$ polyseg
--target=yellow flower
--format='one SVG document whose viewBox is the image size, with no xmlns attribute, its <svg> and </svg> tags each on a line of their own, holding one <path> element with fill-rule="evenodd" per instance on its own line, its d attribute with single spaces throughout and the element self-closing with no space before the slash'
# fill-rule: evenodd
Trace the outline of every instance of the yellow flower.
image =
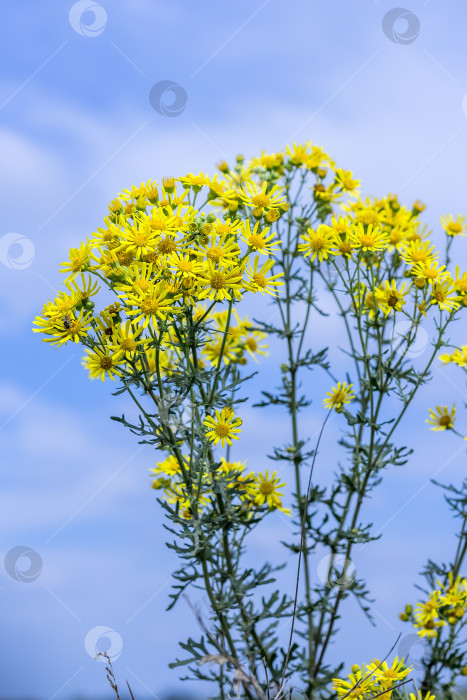
<svg viewBox="0 0 467 700">
<path fill-rule="evenodd" d="M 447 406 L 436 406 L 436 410 L 429 409 L 430 418 L 425 421 L 434 426 L 430 430 L 439 431 L 448 429 L 452 429 L 455 421 L 455 416 L 456 410 L 454 402 L 450 412 Z"/>
<path fill-rule="evenodd" d="M 35 332 L 42 332 L 51 338 L 44 338 L 44 342 L 49 342 L 57 346 L 65 345 L 69 341 L 75 342 L 80 342 L 82 338 L 86 337 L 91 327 L 92 317 L 92 312 L 86 312 L 82 308 L 77 317 L 72 313 L 66 313 L 62 316 L 56 316 L 52 318 L 45 318 L 37 317 L 33 323 L 39 327 L 32 330 Z"/>
<path fill-rule="evenodd" d="M 249 170 L 252 170 L 257 167 L 261 167 L 270 170 L 281 168 L 285 156 L 281 153 L 266 154 L 263 149 L 260 156 L 251 160 L 249 164 Z"/>
<path fill-rule="evenodd" d="M 268 183 L 264 182 L 260 188 L 255 182 L 247 182 L 244 189 L 241 188 L 238 193 L 241 199 L 245 205 L 261 210 L 261 212 L 266 212 L 272 209 L 277 209 L 287 202 L 282 194 L 282 190 L 276 185 L 268 190 Z"/>
<path fill-rule="evenodd" d="M 402 680 L 413 670 L 413 667 L 406 667 L 404 663 L 404 659 L 400 659 L 396 656 L 390 668 L 385 660 L 382 664 L 378 659 L 374 659 L 371 663 L 367 665 L 367 671 L 371 673 L 380 686 L 380 690 L 388 689 Z M 384 698 L 390 697 L 390 693 L 381 696 Z"/>
<path fill-rule="evenodd" d="M 208 298 L 212 300 L 216 300 L 221 301 L 225 299 L 230 300 L 232 299 L 231 291 L 237 299 L 241 296 L 243 272 L 243 267 L 228 267 L 221 264 L 215 266 L 209 259 L 201 272 L 199 272 L 197 278 L 202 288 L 199 294 L 200 299 Z"/>
<path fill-rule="evenodd" d="M 387 247 L 389 240 L 389 233 L 371 224 L 366 227 L 361 223 L 357 223 L 353 228 L 350 235 L 350 241 L 353 247 L 366 251 L 379 251 Z"/>
<path fill-rule="evenodd" d="M 467 367 L 467 345 L 463 345 L 460 349 L 456 349 L 451 355 L 443 355 L 438 357 L 444 362 L 452 362 L 456 364 L 461 367 Z"/>
<path fill-rule="evenodd" d="M 281 483 L 276 471 L 269 475 L 269 470 L 266 470 L 265 474 L 259 473 L 256 479 L 253 491 L 253 498 L 256 505 L 261 506 L 265 504 L 271 509 L 277 509 L 287 513 L 290 511 L 283 507 L 281 499 L 283 494 L 278 489 L 283 488 L 286 483 Z"/>
<path fill-rule="evenodd" d="M 217 409 L 215 412 L 215 418 L 209 415 L 206 418 L 203 422 L 209 429 L 206 433 L 207 439 L 216 445 L 220 440 L 223 448 L 226 442 L 228 445 L 232 445 L 232 439 L 239 440 L 237 433 L 241 432 L 240 428 L 242 421 L 239 417 L 235 418 L 234 412 L 231 407 L 226 407 L 219 412 Z"/>
<path fill-rule="evenodd" d="M 258 341 L 266 338 L 266 334 L 255 330 L 253 330 L 249 333 L 243 337 L 242 341 L 244 345 L 245 350 L 250 354 L 253 359 L 257 362 L 257 355 L 265 356 L 268 354 L 266 350 L 269 347 L 266 344 L 260 345 Z"/>
<path fill-rule="evenodd" d="M 341 187 L 343 191 L 352 192 L 356 191 L 360 186 L 360 181 L 353 178 L 353 175 L 351 171 L 347 171 L 340 169 L 336 169 L 335 174 L 336 184 Z"/>
<path fill-rule="evenodd" d="M 151 342 L 151 338 L 140 338 L 141 334 L 143 331 L 143 327 L 139 327 L 130 321 L 126 321 L 126 323 L 113 327 L 112 339 L 109 347 L 124 354 L 125 358 L 133 358 L 136 354 L 144 349 L 147 344 Z"/>
<path fill-rule="evenodd" d="M 234 265 L 238 260 L 240 253 L 240 249 L 236 240 L 236 236 L 233 236 L 226 231 L 220 234 L 217 228 L 208 236 L 205 235 L 201 241 L 196 246 L 193 250 L 193 253 L 200 258 L 204 258 L 214 264 Z"/>
<path fill-rule="evenodd" d="M 463 295 L 467 294 L 467 272 L 464 272 L 460 277 L 460 269 L 458 265 L 456 267 L 456 278 L 453 280 L 454 284 L 454 288 Z"/>
<path fill-rule="evenodd" d="M 435 695 L 433 694 L 429 691 L 427 691 L 424 697 L 420 695 L 416 697 L 414 693 L 410 693 L 409 696 L 410 700 L 435 700 Z"/>
<path fill-rule="evenodd" d="M 65 281 L 66 286 L 78 300 L 78 304 L 87 302 L 91 297 L 96 295 L 100 289 L 97 281 L 93 282 L 90 274 L 87 280 L 82 272 L 81 274 L 81 288 L 75 279 Z"/>
<path fill-rule="evenodd" d="M 136 220 L 135 224 L 128 228 L 124 229 L 121 233 L 122 240 L 116 251 L 122 250 L 128 253 L 133 253 L 139 260 L 143 259 L 145 255 L 153 251 L 156 245 L 158 238 L 158 233 L 151 228 L 149 222 L 145 221 Z"/>
<path fill-rule="evenodd" d="M 161 462 L 157 462 L 157 467 L 150 469 L 151 473 L 156 474 L 164 474 L 172 477 L 180 473 L 180 466 L 177 460 L 174 455 L 170 455 Z"/>
<path fill-rule="evenodd" d="M 449 571 L 447 584 L 445 585 L 438 581 L 437 582 L 444 593 L 441 593 L 440 600 L 443 605 L 449 605 L 456 608 L 456 616 L 461 617 L 464 613 L 464 607 L 467 602 L 467 579 L 460 576 L 458 576 L 454 582 L 453 571 Z"/>
<path fill-rule="evenodd" d="M 273 241 L 277 233 L 273 233 L 268 236 L 267 235 L 271 227 L 265 227 L 262 231 L 258 231 L 260 223 L 259 221 L 254 225 L 253 232 L 251 229 L 250 222 L 248 219 L 244 222 L 243 227 L 242 240 L 253 250 L 264 254 L 268 254 L 272 251 L 275 251 L 279 245 L 280 241 Z"/>
<path fill-rule="evenodd" d="M 326 225 L 322 224 L 315 230 L 309 227 L 306 234 L 302 234 L 301 239 L 305 242 L 298 245 L 298 251 L 304 253 L 305 258 L 311 255 L 310 260 L 313 261 L 317 256 L 319 263 L 327 259 L 329 254 L 335 254 L 334 249 L 338 243 L 336 236 L 333 229 Z"/>
<path fill-rule="evenodd" d="M 347 384 L 347 382 L 339 382 L 336 387 L 333 387 L 330 392 L 326 392 L 329 398 L 325 398 L 323 401 L 324 406 L 330 410 L 334 409 L 338 410 L 345 404 L 350 403 L 355 396 L 353 389 L 353 384 Z"/>
<path fill-rule="evenodd" d="M 115 284 L 115 288 L 117 291 L 128 292 L 135 294 L 146 293 L 152 287 L 151 278 L 157 273 L 157 269 L 156 265 L 142 262 L 137 267 L 133 266 L 127 270 L 125 275 L 122 280 L 118 280 Z"/>
<path fill-rule="evenodd" d="M 172 253 L 169 257 L 169 265 L 176 275 L 186 279 L 195 278 L 202 268 L 199 262 L 188 255 L 183 255 L 179 253 Z"/>
<path fill-rule="evenodd" d="M 360 666 L 355 664 L 351 667 L 351 672 L 348 676 L 348 680 L 336 678 L 332 678 L 332 687 L 339 698 L 345 696 L 350 700 L 367 698 L 373 694 L 376 694 L 379 690 L 377 681 L 370 675 L 366 671 L 364 665 Z"/>
<path fill-rule="evenodd" d="M 248 276 L 249 282 L 248 286 L 251 291 L 256 292 L 266 293 L 274 296 L 278 296 L 273 287 L 278 286 L 285 284 L 279 278 L 283 276 L 282 272 L 269 277 L 267 276 L 274 264 L 274 260 L 270 259 L 263 263 L 259 271 L 258 269 L 259 256 L 256 256 L 254 262 L 253 269 L 250 263 L 246 270 Z"/>
<path fill-rule="evenodd" d="M 419 263 L 429 264 L 435 262 L 440 253 L 434 253 L 434 246 L 428 241 L 415 240 L 404 242 L 400 250 L 401 257 L 408 265 L 415 265 Z"/>
<path fill-rule="evenodd" d="M 456 292 L 452 279 L 445 279 L 445 280 L 432 284 L 431 295 L 431 303 L 438 305 L 440 309 L 451 312 L 459 307 L 459 301 L 461 298 Z"/>
<path fill-rule="evenodd" d="M 438 632 L 439 628 L 445 626 L 446 622 L 442 620 L 436 620 L 430 619 L 423 623 L 415 623 L 414 627 L 418 628 L 417 634 L 422 637 L 434 638 L 438 636 Z"/>
<path fill-rule="evenodd" d="M 184 187 L 188 188 L 192 187 L 195 192 L 200 190 L 202 186 L 209 186 L 210 182 L 210 177 L 200 171 L 199 175 L 189 174 L 183 177 L 177 179 L 182 183 Z"/>
<path fill-rule="evenodd" d="M 124 360 L 123 353 L 119 352 L 112 353 L 106 349 L 104 350 L 97 348 L 93 350 L 86 348 L 87 355 L 83 361 L 84 366 L 89 370 L 91 378 L 101 378 L 103 382 L 107 376 L 111 379 L 122 375 L 118 368 L 123 364 Z"/>
<path fill-rule="evenodd" d="M 427 280 L 431 284 L 432 284 L 445 278 L 448 273 L 444 265 L 439 267 L 437 261 L 429 261 L 427 262 L 421 262 L 414 265 L 411 271 L 414 276 Z"/>
<path fill-rule="evenodd" d="M 455 220 L 454 220 L 452 215 L 446 216 L 446 215 L 440 218 L 442 228 L 444 229 L 447 235 L 452 237 L 459 236 L 463 236 L 467 226 L 466 222 L 465 224 L 466 217 L 459 214 Z"/>
<path fill-rule="evenodd" d="M 405 290 L 406 284 L 402 283 L 400 289 L 397 289 L 395 279 L 390 282 L 386 279 L 383 286 L 375 289 L 375 297 L 378 307 L 383 311 L 386 316 L 393 311 L 400 311 L 406 302 L 404 297 L 408 294 L 410 287 Z"/>
<path fill-rule="evenodd" d="M 81 243 L 79 248 L 71 248 L 69 252 L 69 261 L 65 262 L 60 265 L 60 271 L 64 273 L 70 272 L 72 277 L 79 272 L 87 268 L 89 264 L 91 256 L 91 246 L 88 241 L 85 243 Z"/>
<path fill-rule="evenodd" d="M 181 309 L 174 306 L 175 298 L 169 297 L 169 287 L 164 281 L 156 284 L 152 284 L 146 293 L 134 294 L 130 293 L 126 295 L 129 304 L 136 307 L 125 310 L 128 316 L 133 316 L 136 323 L 141 323 L 144 329 L 152 322 L 157 324 L 157 319 L 164 321 L 168 314 L 181 312 Z"/>
</svg>

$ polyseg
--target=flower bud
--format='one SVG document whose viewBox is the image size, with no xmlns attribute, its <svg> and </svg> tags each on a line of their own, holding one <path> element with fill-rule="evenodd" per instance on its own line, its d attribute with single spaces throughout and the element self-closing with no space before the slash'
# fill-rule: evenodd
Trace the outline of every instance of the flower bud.
<svg viewBox="0 0 467 700">
<path fill-rule="evenodd" d="M 415 213 L 419 213 L 423 212 L 426 208 L 426 204 L 417 199 L 414 203 L 413 206 L 413 212 Z"/>
<path fill-rule="evenodd" d="M 172 177 L 163 177 L 163 186 L 166 192 L 170 193 L 173 192 L 175 185 L 175 179 Z"/>
</svg>

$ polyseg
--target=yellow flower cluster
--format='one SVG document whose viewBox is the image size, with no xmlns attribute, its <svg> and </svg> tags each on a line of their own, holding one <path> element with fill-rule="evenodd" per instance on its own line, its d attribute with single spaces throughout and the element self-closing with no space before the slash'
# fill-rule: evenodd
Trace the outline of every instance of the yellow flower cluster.
<svg viewBox="0 0 467 700">
<path fill-rule="evenodd" d="M 377 659 L 373 659 L 369 664 L 353 665 L 347 679 L 341 679 L 335 678 L 332 682 L 332 688 L 336 691 L 338 698 L 345 697 L 353 699 L 366 700 L 375 695 L 382 693 L 380 697 L 384 700 L 390 700 L 392 693 L 390 688 L 404 680 L 413 668 L 404 666 L 404 659 L 400 659 L 396 656 L 391 666 L 388 665 L 386 661 L 381 662 Z M 435 700 L 432 695 L 424 700 Z"/>
<path fill-rule="evenodd" d="M 454 580 L 453 572 L 449 572 L 447 585 L 437 581 L 438 587 L 430 593 L 428 600 L 417 603 L 414 611 L 411 605 L 407 605 L 404 612 L 399 617 L 404 621 L 412 621 L 420 637 L 437 637 L 439 629 L 447 625 L 453 629 L 460 623 L 465 624 L 464 618 L 467 608 L 467 579 L 459 576 Z"/>
<path fill-rule="evenodd" d="M 455 277 L 443 266 L 438 263 L 439 254 L 427 238 L 419 217 L 425 206 L 417 201 L 410 210 L 400 205 L 395 194 L 383 199 L 371 199 L 351 201 L 341 206 L 347 215 L 333 218 L 329 225 L 321 224 L 316 229 L 310 228 L 302 234 L 297 248 L 306 258 L 319 264 L 343 256 L 346 265 L 361 263 L 375 270 L 368 276 L 376 282 L 370 286 L 360 281 L 354 304 L 358 313 L 368 313 L 371 319 L 380 310 L 385 316 L 403 310 L 410 292 L 416 299 L 419 315 L 426 315 L 426 311 L 431 304 L 450 313 L 467 303 L 467 272 L 460 273 L 457 265 Z M 403 276 L 408 280 L 399 285 L 394 277 L 377 283 L 378 271 L 388 272 L 388 255 L 392 256 L 391 264 L 405 264 Z M 455 222 L 450 219 L 442 219 L 442 225 L 449 236 L 460 235 L 465 227 L 461 216 Z M 452 232 L 460 225 L 462 230 L 457 234 Z"/>
<path fill-rule="evenodd" d="M 444 364 L 451 363 L 456 364 L 462 368 L 467 368 L 467 345 L 462 345 L 461 348 L 456 348 L 454 352 L 450 354 L 445 353 L 439 356 L 439 358 Z"/>
<path fill-rule="evenodd" d="M 271 254 L 279 243 L 267 222 L 268 217 L 277 220 L 287 209 L 277 187 L 266 195 L 265 187 L 248 180 L 238 189 L 202 175 L 179 178 L 184 190 L 178 194 L 175 181 L 166 178 L 162 188 L 151 182 L 126 190 L 110 203 L 105 225 L 79 246 L 70 250 L 69 260 L 61 265 L 61 271 L 68 276 L 65 282 L 66 289 L 44 305 L 41 316 L 35 319 L 35 331 L 43 333 L 46 341 L 60 347 L 70 341 L 86 343 L 91 332 L 97 341 L 88 352 L 85 363 L 92 377 L 113 378 L 119 375 L 119 369 L 146 354 L 145 367 L 154 370 L 154 351 L 150 342 L 161 329 L 167 354 L 172 356 L 176 345 L 170 331 L 170 324 L 179 314 L 191 311 L 198 322 L 214 319 L 214 332 L 203 353 L 207 361 L 215 363 L 224 344 L 218 341 L 222 332 L 218 323 L 227 319 L 227 313 L 214 314 L 213 310 L 217 303 L 239 301 L 246 292 L 276 295 L 282 273 L 274 274 Z M 250 328 L 236 316 L 237 324 L 228 335 L 223 361 L 245 363 L 247 354 L 253 357 L 264 353 L 264 347 L 259 344 L 264 335 Z M 97 279 L 103 282 L 119 297 L 117 302 L 94 316 L 95 298 L 100 289 Z M 200 211 L 206 205 L 230 208 L 235 191 L 242 218 L 231 218 L 228 211 L 223 218 Z M 208 196 L 200 209 L 194 207 L 195 197 L 204 186 Z M 209 309 L 201 311 L 203 299 L 208 301 Z M 193 203 L 189 203 L 190 189 L 194 191 Z M 170 368 L 172 357 L 167 357 L 165 366 Z"/>
<path fill-rule="evenodd" d="M 191 519 L 196 508 L 202 511 L 213 497 L 214 484 L 218 490 L 220 483 L 229 495 L 234 505 L 245 517 L 250 518 L 261 509 L 266 507 L 270 510 L 279 510 L 289 515 L 290 511 L 283 506 L 281 489 L 286 485 L 280 482 L 276 472 L 255 473 L 246 471 L 245 463 L 227 461 L 223 456 L 215 472 L 211 474 L 205 473 L 193 488 L 193 493 L 189 493 L 184 480 L 181 465 L 173 455 L 158 463 L 156 467 L 150 470 L 156 477 L 151 484 L 154 489 L 163 491 L 165 500 L 172 505 L 177 504 L 182 518 Z M 189 470 L 189 460 L 185 455 L 183 459 L 185 468 Z"/>
</svg>

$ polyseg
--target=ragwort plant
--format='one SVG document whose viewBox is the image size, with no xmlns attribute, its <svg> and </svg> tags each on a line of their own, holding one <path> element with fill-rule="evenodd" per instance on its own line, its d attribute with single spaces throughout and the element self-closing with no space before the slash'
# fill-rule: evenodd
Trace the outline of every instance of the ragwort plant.
<svg viewBox="0 0 467 700">
<path fill-rule="evenodd" d="M 435 484 L 444 490 L 444 497 L 454 517 L 461 521 L 456 533 L 457 542 L 453 558 L 448 562 L 436 563 L 429 558 L 422 573 L 427 587 L 417 586 L 425 596 L 414 606 L 407 604 L 399 619 L 412 623 L 419 637 L 423 638 L 427 647 L 422 658 L 423 678 L 421 686 L 422 690 L 437 686 L 445 697 L 451 700 L 455 697 L 455 684 L 459 675 L 467 677 L 467 655 L 465 629 L 467 622 L 467 580 L 461 573 L 467 552 L 467 478 L 458 486 L 453 484 L 445 485 L 433 480 Z M 433 431 L 451 431 L 461 438 L 466 439 L 455 427 L 456 419 L 456 407 L 454 403 L 450 409 L 446 404 L 429 410 L 429 417 L 426 422 L 430 424 Z M 448 353 L 440 354 L 439 359 L 445 364 L 450 363 L 459 367 L 465 372 L 467 365 L 467 346 L 461 346 Z M 467 280 L 460 280 L 465 292 L 467 288 Z M 448 220 L 446 225 L 453 226 L 453 222 Z"/>
<path fill-rule="evenodd" d="M 308 143 L 246 161 L 240 155 L 234 167 L 219 163 L 220 174 L 164 178 L 162 187 L 151 181 L 121 192 L 111 203 L 103 226 L 71 253 L 62 267 L 66 289 L 45 304 L 34 329 L 54 346 L 80 342 L 85 348 L 84 364 L 91 377 L 118 381 L 117 393 L 130 395 L 139 417 L 114 417 L 162 455 L 152 470 L 152 484 L 168 519 L 169 545 L 179 557 L 169 608 L 196 586 L 204 589 L 210 606 L 210 628 L 191 604 L 202 628 L 202 636 L 181 641 L 183 656 L 172 665 L 187 664 L 190 678 L 212 681 L 216 698 L 227 698 L 231 689 L 250 698 L 283 697 L 295 686 L 305 698 L 402 694 L 410 669 L 399 659 L 352 667 L 348 682 L 339 678 L 344 664 L 332 665 L 327 660 L 345 599 L 352 594 L 371 620 L 369 592 L 364 581 L 355 576 L 351 558 L 355 547 L 378 539 L 363 518 L 363 504 L 381 481 L 385 469 L 406 463 L 411 450 L 394 442 L 396 431 L 420 387 L 429 380 L 432 362 L 447 339 L 447 328 L 467 302 L 467 273 L 451 275 L 437 253 L 420 218 L 425 207 L 419 200 L 407 209 L 394 194 L 381 199 L 360 198 L 358 181 L 318 147 Z M 287 360 L 280 365 L 277 390 L 265 390 L 259 406 L 275 406 L 289 417 L 288 443 L 270 446 L 277 470 L 255 471 L 234 458 L 234 447 L 240 437 L 250 363 L 266 353 L 268 337 L 282 344 Z M 312 400 L 309 370 L 324 371 L 329 377 L 329 391 L 324 399 L 322 433 L 331 414 L 339 421 L 343 434 L 336 451 L 341 459 L 331 487 L 322 487 L 312 471 L 317 452 L 316 436 L 310 435 L 300 415 Z M 292 552 L 291 587 L 283 592 L 273 586 L 277 569 L 266 561 L 254 566 L 244 563 L 249 534 L 276 509 L 292 520 L 294 537 L 284 545 Z M 320 314 L 340 317 L 348 362 L 346 376 L 334 377 L 324 347 L 310 346 L 320 334 Z M 242 317 L 240 301 L 259 295 L 275 307 L 274 322 Z M 433 326 L 431 347 L 422 361 L 413 358 L 418 327 L 425 322 Z M 449 219 L 451 239 L 464 231 L 463 219 Z M 325 576 L 316 577 L 316 558 L 326 552 Z M 99 289 L 115 294 L 113 303 L 101 308 Z M 282 477 L 290 484 L 290 501 L 285 506 Z M 436 687 L 437 675 L 431 677 L 429 691 Z"/>
</svg>

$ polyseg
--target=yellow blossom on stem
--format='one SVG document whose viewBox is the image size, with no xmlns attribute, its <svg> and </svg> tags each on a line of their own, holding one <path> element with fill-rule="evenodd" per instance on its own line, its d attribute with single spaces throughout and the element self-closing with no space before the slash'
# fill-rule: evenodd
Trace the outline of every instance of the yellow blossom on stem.
<svg viewBox="0 0 467 700">
<path fill-rule="evenodd" d="M 430 418 L 426 419 L 426 422 L 434 426 L 430 430 L 436 431 L 440 431 L 448 429 L 452 429 L 455 421 L 455 417 L 456 409 L 454 403 L 450 411 L 447 406 L 436 406 L 436 410 L 429 409 Z"/>
<path fill-rule="evenodd" d="M 334 409 L 339 410 L 345 403 L 350 403 L 353 398 L 355 398 L 355 394 L 353 391 L 353 384 L 347 384 L 347 382 L 339 382 L 336 387 L 333 387 L 330 392 L 326 392 L 328 396 L 323 401 L 324 406 L 330 410 Z"/>
<path fill-rule="evenodd" d="M 242 421 L 239 417 L 236 418 L 233 411 L 230 407 L 225 407 L 221 411 L 215 410 L 215 417 L 208 415 L 203 422 L 209 429 L 206 433 L 207 439 L 216 445 L 220 440 L 223 448 L 226 443 L 232 446 L 232 439 L 239 440 L 237 433 L 241 432 L 240 428 Z"/>
</svg>

